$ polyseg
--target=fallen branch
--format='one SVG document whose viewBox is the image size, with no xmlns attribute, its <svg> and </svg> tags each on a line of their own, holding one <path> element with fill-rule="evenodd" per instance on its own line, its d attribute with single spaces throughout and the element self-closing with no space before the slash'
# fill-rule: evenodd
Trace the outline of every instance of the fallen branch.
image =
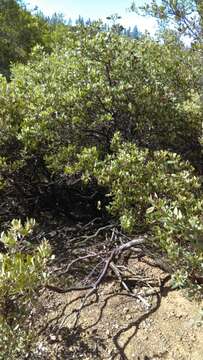
<svg viewBox="0 0 203 360">
<path fill-rule="evenodd" d="M 135 299 L 141 303 L 145 310 L 149 310 L 152 306 L 146 299 L 147 297 L 160 294 L 161 290 L 161 283 L 152 282 L 152 278 L 140 275 L 131 269 L 126 264 L 126 251 L 128 259 L 132 255 L 131 259 L 146 255 L 150 256 L 143 245 L 146 243 L 146 236 L 139 236 L 131 239 L 126 235 L 122 234 L 114 225 L 108 225 L 98 228 L 93 234 L 80 236 L 67 240 L 69 246 L 75 246 L 67 258 L 68 264 L 61 268 L 57 269 L 54 273 L 60 276 L 70 274 L 73 280 L 73 266 L 75 272 L 75 266 L 77 264 L 76 273 L 82 276 L 76 286 L 71 286 L 66 288 L 49 284 L 45 287 L 50 291 L 53 291 L 61 294 L 79 291 L 81 300 L 79 307 L 70 313 L 75 315 L 73 326 L 75 328 L 78 324 L 82 310 L 96 300 L 92 297 L 92 301 L 88 301 L 93 295 L 99 298 L 98 290 L 100 286 L 107 279 L 116 279 L 120 284 L 124 290 L 123 295 L 129 296 Z M 97 237 L 101 232 L 104 237 L 98 240 Z M 82 262 L 85 264 L 85 271 L 82 264 L 80 272 L 79 270 Z M 87 242 L 97 239 L 87 246 Z M 86 246 L 82 247 L 80 246 L 85 243 Z M 144 291 L 141 290 L 144 284 Z M 66 321 L 63 318 L 62 324 Z M 87 227 L 90 227 L 88 222 Z"/>
<path fill-rule="evenodd" d="M 107 261 L 106 259 L 104 268 L 96 282 L 91 287 L 91 285 L 75 287 L 63 288 L 65 289 L 52 285 L 46 285 L 46 288 L 49 290 L 60 293 L 66 293 L 74 291 L 79 291 L 91 289 L 96 289 L 103 279 L 108 271 L 109 265 L 116 255 L 117 256 L 118 256 L 123 252 L 135 246 L 143 244 L 145 242 L 145 238 L 143 237 L 139 237 L 119 246 L 112 250 L 108 256 Z M 72 265 L 78 261 L 81 260 L 93 257 L 97 258 L 101 256 L 101 252 L 90 254 L 73 260 L 68 266 L 61 274 L 66 274 Z M 97 230 L 101 230 L 101 228 Z"/>
</svg>

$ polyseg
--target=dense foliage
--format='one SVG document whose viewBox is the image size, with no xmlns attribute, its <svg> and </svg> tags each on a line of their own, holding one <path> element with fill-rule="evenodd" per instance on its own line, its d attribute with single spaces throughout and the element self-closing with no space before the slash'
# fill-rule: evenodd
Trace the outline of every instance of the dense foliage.
<svg viewBox="0 0 203 360">
<path fill-rule="evenodd" d="M 145 37 L 139 41 L 132 41 L 113 33 L 103 33 L 95 27 L 70 31 L 65 45 L 48 55 L 40 49 L 36 49 L 28 66 L 20 65 L 13 69 L 13 80 L 8 86 L 5 79 L 1 79 L 1 116 L 4 134 L 2 141 L 12 137 L 29 155 L 34 154 L 42 156 L 51 167 L 61 156 L 66 161 L 66 154 L 73 146 L 77 152 L 85 145 L 100 144 L 104 153 L 108 152 L 111 139 L 115 131 L 119 130 L 124 138 L 133 142 L 140 146 L 155 149 L 163 148 L 175 151 L 180 153 L 196 162 L 201 160 L 201 148 L 199 140 L 201 128 L 202 110 L 200 104 L 200 94 L 199 77 L 201 66 L 197 55 L 191 50 L 186 50 L 174 39 L 169 39 L 162 45 Z M 11 123 L 14 133 L 10 132 Z"/>
<path fill-rule="evenodd" d="M 4 135 L 1 139 L 1 171 L 2 182 L 8 182 L 15 172 L 26 167 L 30 160 L 35 161 L 37 178 L 42 167 L 45 178 L 49 171 L 61 176 L 67 163 L 73 164 L 77 159 L 77 154 L 85 147 L 97 146 L 101 157 L 109 153 L 112 137 L 116 131 L 120 131 L 123 139 L 152 151 L 162 149 L 178 152 L 191 161 L 201 170 L 202 160 L 200 137 L 201 133 L 202 111 L 201 107 L 199 77 L 201 66 L 198 56 L 192 49 L 185 50 L 182 44 L 173 38 L 166 39 L 163 45 L 145 37 L 138 41 L 133 41 L 113 33 L 104 33 L 96 26 L 89 28 L 78 28 L 76 32 L 70 31 L 64 45 L 63 43 L 49 56 L 40 48 L 36 48 L 28 65 L 17 65 L 12 72 L 13 79 L 9 84 L 1 77 L 1 130 Z"/>
<path fill-rule="evenodd" d="M 108 196 L 112 197 L 108 208 L 112 215 L 119 217 L 122 228 L 129 232 L 141 233 L 146 232 L 150 233 L 150 240 L 167 253 L 173 264 L 180 268 L 184 276 L 183 284 L 193 277 L 195 273 L 199 275 L 202 273 L 202 252 L 203 246 L 202 241 L 203 227 L 202 218 L 203 198 L 201 194 L 201 182 L 195 175 L 194 170 L 188 162 L 183 161 L 177 154 L 164 151 L 139 150 L 133 143 L 122 143 L 118 132 L 112 140 L 111 149 L 111 153 L 106 156 L 104 160 L 100 159 L 96 147 L 89 149 L 85 148 L 80 156 L 77 164 L 73 168 L 67 167 L 65 172 L 69 173 L 73 171 L 82 171 L 83 175 L 83 180 L 88 183 L 93 175 L 100 185 L 106 186 L 109 190 Z"/>
<path fill-rule="evenodd" d="M 9 77 L 10 73 L 10 66 L 12 63 L 21 62 L 25 63 L 29 57 L 29 55 L 34 45 L 39 44 L 46 45 L 46 35 L 50 31 L 48 26 L 42 17 L 38 16 L 33 16 L 25 7 L 21 1 L 11 0 L 0 0 L 0 21 L 1 25 L 0 38 L 0 72 L 8 77 Z"/>
<path fill-rule="evenodd" d="M 32 233 L 35 223 L 33 219 L 27 220 L 23 226 L 20 220 L 14 219 L 8 231 L 1 234 L 0 241 L 4 251 L 0 255 L 0 304 L 1 308 L 0 313 L 0 330 L 1 334 L 0 341 L 0 359 L 17 359 L 21 356 L 26 355 L 29 349 L 31 340 L 34 346 L 34 330 L 32 322 L 31 310 L 36 302 L 37 296 L 39 289 L 47 280 L 48 274 L 46 269 L 46 265 L 51 253 L 50 247 L 46 241 L 37 247 L 34 247 L 32 243 L 29 239 Z"/>
</svg>

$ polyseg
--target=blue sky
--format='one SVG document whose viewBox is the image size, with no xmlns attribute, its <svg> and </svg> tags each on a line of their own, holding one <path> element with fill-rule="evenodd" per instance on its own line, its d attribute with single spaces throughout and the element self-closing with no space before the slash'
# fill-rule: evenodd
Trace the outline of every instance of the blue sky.
<svg viewBox="0 0 203 360">
<path fill-rule="evenodd" d="M 36 5 L 41 10 L 47 15 L 53 14 L 54 12 L 63 13 L 67 19 L 71 17 L 74 20 L 80 15 L 86 18 L 96 19 L 100 18 L 105 21 L 106 17 L 112 14 L 118 13 L 122 18 L 120 22 L 126 27 L 131 26 L 137 25 L 139 29 L 144 32 L 146 30 L 153 34 L 156 29 L 156 23 L 155 19 L 142 17 L 134 13 L 130 13 L 127 9 L 131 6 L 131 0 L 69 0 L 26 0 L 27 4 L 33 9 Z M 139 3 L 143 3 L 145 1 L 139 0 Z"/>
</svg>

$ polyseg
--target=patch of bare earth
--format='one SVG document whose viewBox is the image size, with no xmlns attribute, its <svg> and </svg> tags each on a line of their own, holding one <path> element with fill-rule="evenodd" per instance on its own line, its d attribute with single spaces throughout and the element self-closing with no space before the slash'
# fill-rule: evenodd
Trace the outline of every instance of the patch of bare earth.
<svg viewBox="0 0 203 360">
<path fill-rule="evenodd" d="M 74 359 L 129 360 L 155 360 L 159 359 L 172 360 L 203 360 L 203 325 L 200 311 L 203 304 L 188 300 L 183 292 L 171 289 L 165 272 L 149 264 L 148 258 L 139 259 L 130 259 L 129 264 L 132 271 L 137 274 L 137 284 L 140 277 L 145 280 L 146 287 L 142 281 L 141 292 L 145 297 L 148 307 L 140 300 L 131 296 L 121 288 L 119 284 L 109 277 L 107 281 L 101 285 L 98 291 L 98 297 L 95 293 L 90 297 L 79 315 L 77 325 L 74 327 L 76 317 L 85 293 L 83 290 L 66 294 L 58 294 L 48 291 L 42 295 L 41 304 L 46 314 L 41 320 L 41 326 L 44 326 L 38 345 L 38 351 L 32 359 L 63 359 L 70 360 Z M 157 283 L 157 293 L 151 296 L 149 289 L 153 282 L 153 293 Z M 128 283 L 132 293 L 136 282 Z"/>
</svg>

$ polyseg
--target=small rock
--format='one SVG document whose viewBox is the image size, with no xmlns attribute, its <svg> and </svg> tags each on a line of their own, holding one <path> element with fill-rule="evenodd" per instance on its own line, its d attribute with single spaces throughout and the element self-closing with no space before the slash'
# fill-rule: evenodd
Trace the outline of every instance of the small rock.
<svg viewBox="0 0 203 360">
<path fill-rule="evenodd" d="M 51 343 L 55 342 L 57 338 L 56 335 L 50 334 L 49 337 Z"/>
<path fill-rule="evenodd" d="M 132 315 L 131 314 L 127 314 L 126 316 L 126 320 L 131 320 L 132 319 Z"/>
</svg>

